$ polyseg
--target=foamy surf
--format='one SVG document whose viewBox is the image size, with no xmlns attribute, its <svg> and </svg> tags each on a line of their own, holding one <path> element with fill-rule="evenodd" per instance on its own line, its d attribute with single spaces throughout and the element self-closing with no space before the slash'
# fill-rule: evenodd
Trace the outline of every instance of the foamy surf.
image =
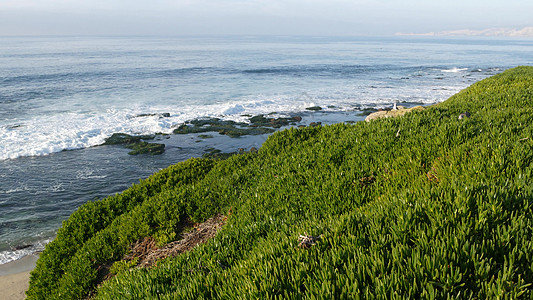
<svg viewBox="0 0 533 300">
<path fill-rule="evenodd" d="M 441 72 L 448 73 L 456 73 L 463 72 L 468 70 L 468 68 L 459 68 L 455 67 L 450 69 L 445 69 L 441 70 Z"/>
<path fill-rule="evenodd" d="M 433 103 L 443 99 L 451 92 L 444 93 L 432 91 L 432 95 L 420 95 L 417 100 L 411 96 L 403 97 L 376 90 L 372 91 L 360 98 L 356 98 L 349 94 L 339 92 L 338 98 L 334 97 L 329 98 L 313 96 L 307 94 L 268 96 L 260 95 L 251 100 L 244 99 L 225 103 L 208 105 L 193 105 L 180 107 L 168 106 L 141 107 L 129 109 L 110 109 L 104 112 L 70 112 L 44 116 L 36 116 L 28 120 L 17 120 L 16 125 L 8 124 L 0 127 L 0 160 L 15 159 L 20 157 L 41 156 L 63 151 L 81 149 L 102 145 L 113 133 L 124 133 L 138 135 L 144 135 L 161 133 L 170 134 L 176 126 L 195 119 L 213 117 L 240 122 L 247 122 L 250 116 L 275 113 L 280 116 L 303 113 L 308 113 L 306 108 L 316 106 L 322 106 L 324 111 L 351 111 L 359 109 L 376 108 L 382 108 L 394 102 L 414 101 L 420 103 Z"/>
<path fill-rule="evenodd" d="M 36 243 L 32 245 L 23 246 L 23 249 L 15 249 L 0 251 L 0 265 L 6 264 L 20 259 L 26 256 L 41 252 L 43 251 L 45 247 L 51 240 L 44 240 Z"/>
</svg>

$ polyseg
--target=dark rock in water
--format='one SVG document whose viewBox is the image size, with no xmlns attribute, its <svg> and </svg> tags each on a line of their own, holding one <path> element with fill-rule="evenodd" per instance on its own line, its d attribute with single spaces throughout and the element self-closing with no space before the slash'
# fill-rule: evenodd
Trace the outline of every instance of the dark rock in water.
<svg viewBox="0 0 533 300">
<path fill-rule="evenodd" d="M 128 153 L 128 154 L 133 155 L 143 154 L 148 153 L 154 155 L 162 154 L 164 152 L 165 148 L 165 144 L 153 143 L 144 142 L 140 142 L 138 143 L 130 144 L 126 146 L 128 148 L 133 150 Z"/>
<path fill-rule="evenodd" d="M 458 117 L 459 120 L 466 118 L 469 118 L 471 116 L 469 112 L 467 111 L 465 112 L 460 114 Z"/>
<path fill-rule="evenodd" d="M 21 250 L 29 248 L 33 246 L 32 244 L 23 244 L 25 245 L 14 246 L 16 247 L 11 247 L 11 250 L 14 251 Z"/>
<path fill-rule="evenodd" d="M 366 108 L 368 109 L 363 109 L 362 108 L 361 113 L 358 114 L 358 116 L 367 116 L 377 111 L 379 111 L 379 110 L 372 108 Z M 381 110 L 383 110 L 382 108 Z"/>
<path fill-rule="evenodd" d="M 230 137 L 234 138 L 246 135 L 258 135 L 272 133 L 276 130 L 273 129 L 261 127 L 257 127 L 259 128 L 247 128 L 243 129 L 239 128 L 231 128 L 218 130 L 219 134 L 226 135 Z"/>
<path fill-rule="evenodd" d="M 213 138 L 213 136 L 211 135 L 202 134 L 198 135 L 198 138 L 202 139 L 206 139 Z"/>
<path fill-rule="evenodd" d="M 264 115 L 259 115 L 249 118 L 249 121 L 254 125 L 259 126 L 263 125 L 267 125 L 270 123 L 269 118 L 264 117 Z"/>
<path fill-rule="evenodd" d="M 108 145 L 127 144 L 131 144 L 135 143 L 140 142 L 141 138 L 142 137 L 136 136 L 134 136 L 123 133 L 115 133 L 105 141 L 104 145 Z"/>
<path fill-rule="evenodd" d="M 143 135 L 139 136 L 142 140 L 152 140 L 156 138 L 156 135 Z"/>
<path fill-rule="evenodd" d="M 160 118 L 166 118 L 170 117 L 170 113 L 152 113 L 148 114 L 141 114 L 134 116 L 137 117 L 143 117 L 158 116 Z"/>
<path fill-rule="evenodd" d="M 245 135 L 257 135 L 274 132 L 274 130 L 269 128 L 257 127 L 251 127 L 244 123 L 239 123 L 232 121 L 223 121 L 217 118 L 209 118 L 211 119 L 193 120 L 187 124 L 183 124 L 176 128 L 173 132 L 176 134 L 203 133 L 208 132 L 217 132 L 223 135 L 227 135 L 231 137 L 239 137 Z"/>
<path fill-rule="evenodd" d="M 151 135 L 133 136 L 128 134 L 122 133 L 115 133 L 105 141 L 104 145 L 109 145 L 128 144 L 132 144 L 141 142 L 141 140 L 150 140 L 155 138 L 155 135 Z"/>
<path fill-rule="evenodd" d="M 317 111 L 319 111 L 323 109 L 319 106 L 312 106 L 314 107 L 310 107 L 306 108 L 306 110 Z"/>
<path fill-rule="evenodd" d="M 123 145 L 127 148 L 132 149 L 128 154 L 133 155 L 148 153 L 153 155 L 162 154 L 165 149 L 165 144 L 153 143 L 149 143 L 142 140 L 151 140 L 156 138 L 156 135 L 149 135 L 133 136 L 128 134 L 122 133 L 115 133 L 107 139 L 103 145 Z M 161 134 L 160 136 L 165 136 Z M 161 138 L 157 139 L 160 140 Z"/>
<path fill-rule="evenodd" d="M 312 122 L 308 125 L 311 127 L 314 127 L 321 126 L 321 122 Z"/>
<path fill-rule="evenodd" d="M 223 160 L 228 158 L 232 156 L 237 154 L 236 152 L 228 153 L 222 153 L 222 151 L 218 149 L 214 148 L 208 148 L 202 156 L 204 158 L 208 158 L 212 159 Z"/>
<path fill-rule="evenodd" d="M 268 127 L 279 128 L 283 126 L 293 125 L 295 121 L 296 122 L 301 122 L 302 118 L 298 116 L 286 118 L 281 117 L 279 118 L 268 118 L 263 115 L 257 115 L 259 116 L 254 116 L 249 119 L 252 124 L 251 126 L 254 127 Z"/>
<path fill-rule="evenodd" d="M 255 147 L 251 147 L 250 152 L 253 153 L 257 153 L 258 151 L 259 150 Z"/>
<path fill-rule="evenodd" d="M 249 126 L 245 123 L 238 123 L 234 121 L 229 120 L 227 121 L 220 120 L 219 118 L 210 118 L 206 119 L 199 119 L 193 120 L 189 122 L 190 124 L 196 126 L 194 127 L 211 126 L 239 126 L 244 127 Z"/>
<path fill-rule="evenodd" d="M 214 148 L 208 148 L 204 150 L 204 152 L 211 153 L 221 153 L 221 150 Z"/>
<path fill-rule="evenodd" d="M 275 131 L 273 128 L 279 128 L 284 126 L 293 125 L 297 122 L 301 121 L 301 117 L 279 118 L 275 118 L 265 117 L 263 114 L 249 118 L 251 125 L 244 123 L 232 121 L 224 121 L 217 118 L 199 119 L 184 123 L 176 127 L 172 133 L 176 134 L 204 133 L 209 132 L 217 132 L 220 134 L 229 136 L 234 138 L 246 135 L 258 135 L 271 133 Z M 204 135 L 203 137 L 199 136 L 199 137 L 204 138 L 208 135 Z"/>
<path fill-rule="evenodd" d="M 11 129 L 18 129 L 24 127 L 24 125 L 20 124 L 16 124 L 12 125 L 9 125 L 4 128 Z"/>
</svg>

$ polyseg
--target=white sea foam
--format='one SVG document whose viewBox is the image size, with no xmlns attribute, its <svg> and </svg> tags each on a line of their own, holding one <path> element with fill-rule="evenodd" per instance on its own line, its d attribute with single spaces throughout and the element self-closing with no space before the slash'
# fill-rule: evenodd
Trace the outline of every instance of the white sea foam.
<svg viewBox="0 0 533 300">
<path fill-rule="evenodd" d="M 20 192 L 27 191 L 29 191 L 29 187 L 27 185 L 23 184 L 22 185 L 12 188 L 9 189 L 4 191 L 2 190 L 0 190 L 0 194 L 8 194 Z"/>
<path fill-rule="evenodd" d="M 15 128 L 11 126 L 0 126 L 0 160 L 11 159 L 23 156 L 39 156 L 61 151 L 85 148 L 102 144 L 110 136 L 114 133 L 121 132 L 131 134 L 171 133 L 175 125 L 198 118 L 207 117 L 217 117 L 236 120 L 245 120 L 244 114 L 254 114 L 269 113 L 274 111 L 283 112 L 305 109 L 306 105 L 313 105 L 306 102 L 286 104 L 281 101 L 250 100 L 242 102 L 232 102 L 220 104 L 177 107 L 163 106 L 146 108 L 142 107 L 123 110 L 111 109 L 104 112 L 62 113 L 49 116 L 36 116 L 32 119 L 22 121 L 23 125 Z M 169 113 L 170 117 L 163 117 L 156 113 Z"/>
<path fill-rule="evenodd" d="M 412 88 L 378 89 L 365 89 L 366 94 L 362 94 L 359 88 L 342 90 L 338 88 L 332 91 L 320 90 L 289 95 L 258 95 L 229 102 L 207 105 L 185 105 L 180 107 L 164 105 L 123 109 L 111 109 L 101 112 L 65 112 L 49 115 L 35 116 L 31 119 L 15 121 L 22 126 L 0 125 L 0 160 L 12 159 L 25 156 L 40 156 L 62 151 L 86 148 L 102 144 L 114 133 L 142 134 L 171 133 L 176 125 L 198 118 L 213 117 L 246 122 L 249 115 L 267 114 L 275 112 L 281 115 L 306 111 L 306 107 L 321 106 L 327 111 L 352 110 L 356 107 L 382 107 L 396 101 L 413 101 L 425 103 L 432 103 L 443 100 L 451 95 L 455 87 L 447 91 L 431 91 L 431 89 L 417 90 Z M 92 174 L 79 174 L 81 178 Z M 412 95 L 418 95 L 418 99 L 413 99 Z M 167 118 L 162 113 L 169 113 Z"/>
<path fill-rule="evenodd" d="M 35 253 L 42 252 L 44 249 L 46 244 L 47 244 L 52 240 L 44 240 L 36 243 L 26 248 L 17 250 L 10 250 L 0 251 L 0 265 L 15 261 L 24 257 Z"/>
<path fill-rule="evenodd" d="M 441 72 L 450 73 L 457 73 L 461 72 L 466 71 L 469 69 L 467 68 L 461 68 L 453 67 L 455 68 L 441 70 Z"/>
<path fill-rule="evenodd" d="M 87 167 L 82 169 L 81 169 L 76 172 L 76 178 L 79 179 L 83 180 L 86 179 L 100 179 L 105 178 L 108 176 L 106 175 L 98 175 L 94 174 L 95 172 L 96 171 Z"/>
</svg>

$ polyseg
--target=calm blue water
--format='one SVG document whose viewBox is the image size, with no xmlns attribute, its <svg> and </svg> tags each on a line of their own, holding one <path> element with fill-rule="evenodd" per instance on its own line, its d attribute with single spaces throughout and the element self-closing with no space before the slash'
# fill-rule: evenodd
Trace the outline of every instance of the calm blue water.
<svg viewBox="0 0 533 300">
<path fill-rule="evenodd" d="M 315 121 L 329 122 L 362 120 L 359 115 L 361 109 L 390 107 L 394 101 L 407 105 L 436 103 L 444 100 L 472 83 L 518 65 L 533 65 L 533 40 L 444 39 L 428 38 L 323 38 L 301 37 L 187 37 L 180 38 L 90 37 L 0 37 L 0 265 L 34 251 L 38 251 L 53 236 L 63 220 L 81 204 L 122 190 L 159 169 L 193 156 L 199 156 L 210 146 L 229 152 L 241 148 L 259 147 L 267 137 L 259 136 L 234 139 L 221 135 L 209 140 L 199 140 L 195 135 L 171 137 L 162 141 L 167 145 L 167 150 L 162 156 L 129 156 L 126 149 L 113 146 L 93 147 L 103 143 L 112 133 L 123 132 L 135 134 L 170 133 L 175 126 L 192 119 L 210 117 L 246 121 L 246 116 L 276 112 L 279 116 L 299 114 L 304 117 L 303 124 Z M 311 106 L 322 106 L 323 112 L 312 113 L 304 109 Z M 169 113 L 170 117 L 149 116 L 137 117 L 141 114 L 156 114 Z M 11 249 L 27 243 L 34 246 L 20 250 Z"/>
</svg>

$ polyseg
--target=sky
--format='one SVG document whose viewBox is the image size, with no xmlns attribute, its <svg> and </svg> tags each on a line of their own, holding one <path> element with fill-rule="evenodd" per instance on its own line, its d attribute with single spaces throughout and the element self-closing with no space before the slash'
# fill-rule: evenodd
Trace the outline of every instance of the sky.
<svg viewBox="0 0 533 300">
<path fill-rule="evenodd" d="M 0 0 L 0 35 L 205 35 L 231 34 L 250 35 L 317 35 L 324 36 L 393 35 L 399 33 L 423 34 L 429 32 L 443 32 L 461 30 L 484 30 L 490 28 L 519 29 L 533 25 L 533 1 L 529 0 L 322 0 Z"/>
</svg>

